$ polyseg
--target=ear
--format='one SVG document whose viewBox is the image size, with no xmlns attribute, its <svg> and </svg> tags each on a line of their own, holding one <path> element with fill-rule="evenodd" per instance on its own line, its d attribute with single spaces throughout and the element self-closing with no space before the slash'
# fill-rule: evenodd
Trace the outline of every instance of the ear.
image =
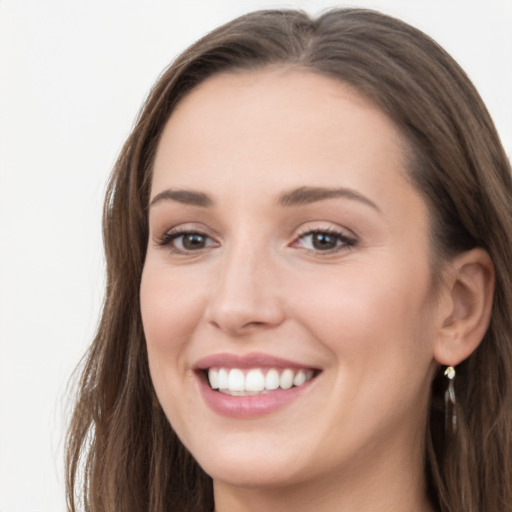
<svg viewBox="0 0 512 512">
<path fill-rule="evenodd" d="M 485 249 L 477 248 L 458 255 L 450 262 L 445 282 L 448 288 L 446 291 L 450 300 L 444 303 L 449 305 L 444 308 L 442 322 L 434 348 L 434 357 L 439 364 L 450 366 L 455 366 L 468 357 L 479 345 L 482 340 L 489 325 L 493 300 L 495 276 L 493 262 Z"/>
</svg>

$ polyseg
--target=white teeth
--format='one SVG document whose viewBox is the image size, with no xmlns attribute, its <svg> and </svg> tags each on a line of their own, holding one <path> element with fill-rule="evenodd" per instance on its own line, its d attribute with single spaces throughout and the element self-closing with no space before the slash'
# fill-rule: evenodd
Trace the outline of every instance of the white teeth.
<svg viewBox="0 0 512 512">
<path fill-rule="evenodd" d="M 293 372 L 291 369 L 287 369 L 282 372 L 282 373 L 280 377 L 280 387 L 285 390 L 290 388 L 293 386 L 293 382 L 294 376 Z"/>
<path fill-rule="evenodd" d="M 301 370 L 299 370 L 296 374 L 293 380 L 293 385 L 295 386 L 299 386 L 305 383 L 306 381 L 306 375 L 305 371 Z"/>
<path fill-rule="evenodd" d="M 245 379 L 242 370 L 238 369 L 231 369 L 229 373 L 228 380 L 228 389 L 232 391 L 244 391 L 245 385 Z"/>
<path fill-rule="evenodd" d="M 265 377 L 265 389 L 270 390 L 270 391 L 275 390 L 279 388 L 279 373 L 274 369 L 270 369 L 267 373 Z"/>
<path fill-rule="evenodd" d="M 216 390 L 236 396 L 254 395 L 259 393 L 263 394 L 280 388 L 284 390 L 290 389 L 294 386 L 300 386 L 314 377 L 314 370 L 300 370 L 284 369 L 281 373 L 276 369 L 269 369 L 265 374 L 264 370 L 256 368 L 248 370 L 245 374 L 243 370 L 235 368 L 230 369 L 222 368 L 210 368 L 208 371 L 208 380 L 212 389 Z"/>
<path fill-rule="evenodd" d="M 219 387 L 219 372 L 215 370 L 211 369 L 208 373 L 208 377 L 211 388 L 215 390 L 220 388 Z"/>
<path fill-rule="evenodd" d="M 245 378 L 245 390 L 248 391 L 255 391 L 253 392 L 262 391 L 265 389 L 265 378 L 260 370 L 256 369 L 251 369 L 247 374 Z"/>
<path fill-rule="evenodd" d="M 220 389 L 224 389 L 228 388 L 228 372 L 223 368 L 219 370 L 218 375 L 218 388 Z"/>
</svg>

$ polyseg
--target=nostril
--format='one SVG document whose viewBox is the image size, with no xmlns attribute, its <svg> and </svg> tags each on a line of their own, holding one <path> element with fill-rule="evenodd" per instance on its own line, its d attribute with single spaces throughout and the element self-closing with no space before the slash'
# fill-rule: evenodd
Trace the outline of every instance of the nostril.
<svg viewBox="0 0 512 512">
<path fill-rule="evenodd" d="M 217 329 L 224 331 L 233 335 L 240 335 L 260 329 L 277 326 L 285 319 L 279 304 L 269 304 L 270 301 L 264 304 L 248 300 L 242 300 L 235 303 L 231 302 L 217 300 L 210 305 L 205 315 L 208 322 Z"/>
</svg>

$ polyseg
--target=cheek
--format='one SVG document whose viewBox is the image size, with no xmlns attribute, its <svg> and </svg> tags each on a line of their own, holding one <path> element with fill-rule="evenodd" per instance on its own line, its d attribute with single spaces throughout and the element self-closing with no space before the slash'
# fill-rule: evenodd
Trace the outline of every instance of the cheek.
<svg viewBox="0 0 512 512">
<path fill-rule="evenodd" d="M 433 336 L 430 309 L 428 305 L 430 298 L 430 273 L 427 263 L 422 267 L 388 263 L 370 266 L 363 263 L 343 268 L 330 268 L 324 279 L 319 276 L 315 279 L 301 277 L 296 280 L 295 295 L 308 298 L 295 304 L 302 312 L 296 314 L 307 323 L 308 329 L 342 361 L 347 364 L 365 365 L 370 357 L 378 360 L 394 358 L 395 364 L 408 363 L 418 357 L 428 357 Z"/>
<path fill-rule="evenodd" d="M 140 295 L 141 313 L 148 354 L 149 369 L 156 392 L 162 404 L 174 404 L 175 400 L 170 396 L 183 380 L 191 378 L 186 359 L 186 351 L 203 311 L 204 298 L 200 292 L 201 288 L 190 279 L 182 279 L 180 272 L 171 272 L 162 265 L 154 262 L 149 258 L 144 268 L 141 282 Z M 166 412 L 172 414 L 166 407 Z"/>
<path fill-rule="evenodd" d="M 140 291 L 141 312 L 145 335 L 148 349 L 161 352 L 176 352 L 180 350 L 180 346 L 188 339 L 202 312 L 204 299 L 201 295 L 200 288 L 194 285 L 193 279 L 180 279 L 180 272 L 171 272 L 162 265 L 155 264 L 150 261 L 146 262 L 142 276 Z"/>
<path fill-rule="evenodd" d="M 193 277 L 189 275 L 187 280 L 181 272 L 171 272 L 163 265 L 148 258 L 142 276 L 140 291 L 141 313 L 147 348 L 150 374 L 157 396 L 170 423 L 180 432 L 186 432 L 185 425 L 193 430 L 196 420 L 193 408 L 190 408 L 191 398 L 190 393 L 194 386 L 193 377 L 187 364 L 187 350 L 203 311 L 204 297 L 201 296 L 199 284 L 195 285 Z M 187 383 L 193 386 L 183 385 Z"/>
<path fill-rule="evenodd" d="M 334 391 L 328 401 L 325 409 L 333 412 L 333 424 L 358 426 L 354 432 L 345 431 L 346 435 L 370 435 L 378 425 L 388 425 L 383 435 L 397 428 L 397 423 L 411 425 L 415 418 L 422 418 L 426 405 L 432 369 L 434 330 L 429 306 L 430 290 L 429 272 L 421 272 L 413 276 L 400 267 L 392 272 L 393 267 L 387 266 L 387 274 L 377 268 L 351 269 L 322 283 L 297 280 L 297 293 L 307 297 L 307 301 L 297 303 L 297 317 L 302 318 L 306 328 L 332 355 L 333 380 L 331 386 Z M 338 402 L 345 403 L 341 409 Z"/>
</svg>

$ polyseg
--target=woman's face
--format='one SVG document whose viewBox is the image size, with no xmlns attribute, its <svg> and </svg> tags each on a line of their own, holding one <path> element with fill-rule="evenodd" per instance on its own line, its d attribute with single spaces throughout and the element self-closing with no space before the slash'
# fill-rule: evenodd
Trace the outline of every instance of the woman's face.
<svg viewBox="0 0 512 512">
<path fill-rule="evenodd" d="M 209 475 L 223 484 L 252 487 L 291 484 L 323 478 L 390 472 L 401 466 L 420 465 L 430 384 L 434 369 L 433 349 L 440 320 L 433 294 L 426 204 L 406 179 L 401 137 L 387 116 L 343 83 L 311 73 L 282 69 L 214 76 L 191 92 L 180 104 L 167 123 L 156 153 L 149 218 L 150 235 L 141 286 L 141 306 L 151 374 L 160 403 L 178 436 Z"/>
</svg>

